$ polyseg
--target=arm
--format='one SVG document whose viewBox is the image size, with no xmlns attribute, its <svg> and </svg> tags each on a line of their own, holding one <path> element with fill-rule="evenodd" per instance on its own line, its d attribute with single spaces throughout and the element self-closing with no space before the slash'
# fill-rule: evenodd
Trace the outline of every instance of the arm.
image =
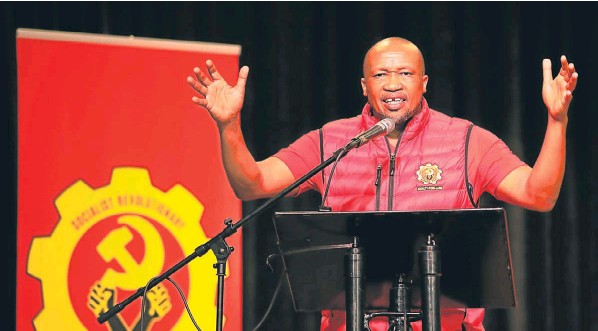
<svg viewBox="0 0 598 331">
<path fill-rule="evenodd" d="M 244 200 L 248 200 L 273 196 L 289 185 L 294 182 L 294 177 L 286 164 L 274 157 L 270 157 L 260 162 L 256 162 L 246 146 L 241 129 L 240 112 L 242 108 L 249 68 L 245 66 L 240 69 L 239 76 L 236 86 L 229 86 L 220 74 L 212 61 L 206 61 L 209 77 L 198 68 L 194 68 L 194 77 L 188 77 L 187 81 L 202 97 L 193 96 L 192 101 L 208 111 L 218 126 L 220 137 L 223 163 L 230 183 L 237 197 Z"/>
<path fill-rule="evenodd" d="M 501 200 L 526 208 L 539 211 L 550 211 L 554 206 L 559 194 L 564 175 L 566 154 L 566 130 L 568 119 L 568 109 L 572 99 L 572 93 L 576 86 L 578 76 L 573 63 L 569 63 L 564 55 L 561 58 L 561 68 L 558 75 L 553 79 L 552 74 L 551 61 L 545 58 L 543 62 L 543 81 L 542 92 L 543 100 L 548 110 L 548 122 L 545 136 L 540 153 L 533 167 L 522 166 L 507 175 L 497 188 L 496 197 Z"/>
</svg>

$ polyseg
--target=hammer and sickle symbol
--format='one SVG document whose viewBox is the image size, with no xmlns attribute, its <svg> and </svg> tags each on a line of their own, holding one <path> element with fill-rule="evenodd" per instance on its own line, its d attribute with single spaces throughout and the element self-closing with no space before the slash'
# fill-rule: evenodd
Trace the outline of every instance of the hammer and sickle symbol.
<svg viewBox="0 0 598 331">
<path fill-rule="evenodd" d="M 132 215 L 125 215 L 118 218 L 118 223 L 128 225 L 137 231 L 141 236 L 144 242 L 145 252 L 142 262 L 138 263 L 127 249 L 126 245 L 133 239 L 133 235 L 127 226 L 122 226 L 112 231 L 100 242 L 96 248 L 101 257 L 107 262 L 116 260 L 125 272 L 118 272 L 111 268 L 107 269 L 101 279 L 100 283 L 109 288 L 119 288 L 125 290 L 137 290 L 142 282 L 151 278 L 159 274 L 163 267 L 165 254 L 162 240 L 157 230 L 146 220 L 140 216 Z"/>
</svg>

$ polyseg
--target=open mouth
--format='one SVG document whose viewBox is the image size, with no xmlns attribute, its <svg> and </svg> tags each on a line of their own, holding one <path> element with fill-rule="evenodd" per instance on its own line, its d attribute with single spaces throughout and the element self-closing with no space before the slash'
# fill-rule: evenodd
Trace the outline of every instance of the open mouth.
<svg viewBox="0 0 598 331">
<path fill-rule="evenodd" d="M 389 98 L 387 99 L 383 99 L 383 101 L 386 106 L 389 110 L 397 110 L 400 108 L 401 108 L 405 101 L 405 99 L 401 98 Z"/>
<path fill-rule="evenodd" d="M 397 105 L 405 101 L 404 99 L 400 98 L 388 98 L 390 99 L 386 99 L 383 101 L 387 104 L 393 105 Z"/>
</svg>

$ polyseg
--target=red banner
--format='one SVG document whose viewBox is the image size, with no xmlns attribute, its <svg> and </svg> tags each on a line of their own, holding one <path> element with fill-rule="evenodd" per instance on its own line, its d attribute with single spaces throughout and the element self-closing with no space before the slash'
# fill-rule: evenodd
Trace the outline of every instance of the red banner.
<svg viewBox="0 0 598 331">
<path fill-rule="evenodd" d="M 142 330 L 190 330 L 194 328 L 176 287 L 167 280 L 145 293 L 145 299 L 139 298 L 104 324 L 98 324 L 97 317 L 194 252 L 195 248 L 223 230 L 225 218 L 241 219 L 241 205 L 229 186 L 221 161 L 217 129 L 209 114 L 191 102 L 192 91 L 185 81 L 193 67 L 203 65 L 208 58 L 214 59 L 227 82 L 236 83 L 240 46 L 231 45 L 19 29 L 17 36 L 18 87 L 18 198 L 17 271 L 17 330 L 132 330 L 143 322 Z M 216 321 L 217 278 L 212 251 L 193 260 L 171 276 L 181 289 L 196 320 L 203 330 L 214 329 Z M 228 260 L 224 307 L 225 330 L 242 330 L 242 240 L 239 232 L 226 240 L 235 250 Z"/>
</svg>

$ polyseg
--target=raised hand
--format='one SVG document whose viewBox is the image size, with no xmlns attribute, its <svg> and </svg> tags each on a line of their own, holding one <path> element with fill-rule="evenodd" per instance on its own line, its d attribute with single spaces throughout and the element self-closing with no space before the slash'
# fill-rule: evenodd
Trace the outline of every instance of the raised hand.
<svg viewBox="0 0 598 331">
<path fill-rule="evenodd" d="M 153 288 L 148 291 L 145 298 L 146 302 L 144 314 L 147 321 L 151 319 L 159 319 L 163 317 L 171 310 L 172 306 L 171 302 L 170 297 L 166 288 L 163 285 L 159 284 Z"/>
<path fill-rule="evenodd" d="M 88 297 L 88 307 L 93 313 L 96 317 L 112 308 L 114 304 L 114 290 L 109 288 L 104 287 L 103 285 L 97 282 L 91 287 Z"/>
<path fill-rule="evenodd" d="M 187 77 L 187 82 L 203 97 L 193 96 L 191 101 L 208 110 L 210 114 L 221 128 L 238 118 L 243 102 L 245 91 L 245 87 L 249 70 L 248 66 L 244 66 L 240 69 L 238 80 L 236 86 L 231 86 L 224 80 L 211 60 L 207 60 L 206 65 L 209 75 L 207 75 L 198 67 L 194 68 L 194 73 L 195 79 L 192 77 Z"/>
<path fill-rule="evenodd" d="M 542 97 L 550 115 L 555 121 L 564 121 L 567 117 L 568 109 L 573 96 L 572 94 L 577 84 L 578 74 L 575 69 L 574 64 L 568 62 L 566 56 L 562 55 L 560 59 L 561 64 L 561 68 L 554 80 L 552 77 L 552 67 L 550 59 L 543 59 L 543 76 Z"/>
</svg>

